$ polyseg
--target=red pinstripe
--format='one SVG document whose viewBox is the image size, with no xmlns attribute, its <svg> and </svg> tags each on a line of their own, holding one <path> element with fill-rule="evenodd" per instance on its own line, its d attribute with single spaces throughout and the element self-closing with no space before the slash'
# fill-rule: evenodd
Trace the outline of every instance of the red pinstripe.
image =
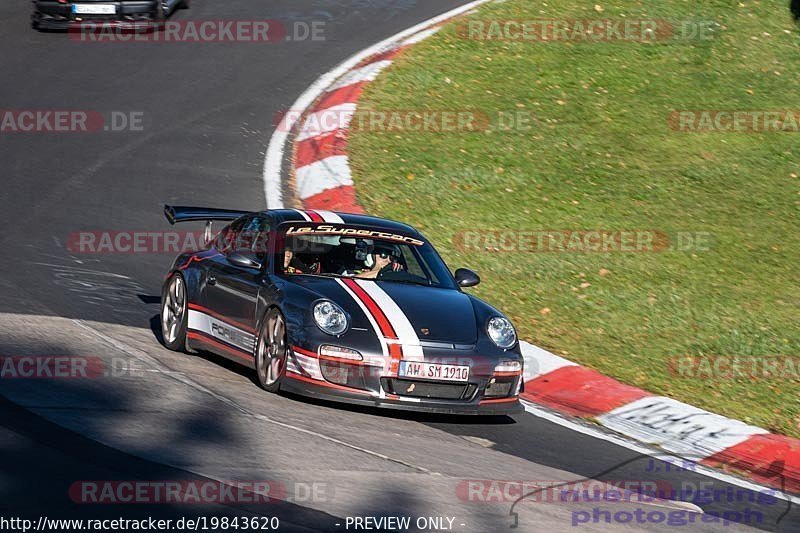
<svg viewBox="0 0 800 533">
<path fill-rule="evenodd" d="M 232 320 L 219 314 L 214 311 L 194 303 L 189 303 L 188 308 L 202 313 L 207 314 L 217 319 L 227 323 L 245 331 L 252 334 L 255 334 L 255 330 L 252 328 L 245 325 Z"/>
<path fill-rule="evenodd" d="M 362 289 L 353 279 L 343 278 L 343 282 L 351 289 L 367 308 L 377 323 L 383 336 L 390 339 L 398 339 L 394 329 L 385 314 L 382 310 L 367 292 Z"/>
<path fill-rule="evenodd" d="M 378 325 L 382 335 L 386 338 L 396 340 L 398 339 L 397 334 L 383 311 L 368 293 L 361 288 L 353 279 L 344 278 L 343 281 L 363 303 L 375 320 Z M 402 345 L 390 343 L 388 346 L 391 362 L 389 372 L 393 375 L 397 376 L 399 371 L 399 363 L 403 356 Z"/>
<path fill-rule="evenodd" d="M 372 367 L 377 365 L 370 364 L 362 360 L 355 360 L 351 359 L 319 355 L 319 359 L 322 360 L 329 361 L 337 363 L 353 365 L 358 366 L 363 366 Z"/>
<path fill-rule="evenodd" d="M 237 357 L 249 362 L 253 361 L 253 355 L 248 353 L 243 350 L 229 346 L 214 339 L 208 335 L 202 332 L 188 331 L 187 336 L 191 339 L 213 345 Z"/>
<path fill-rule="evenodd" d="M 324 222 L 324 220 L 321 215 L 312 210 L 305 210 L 306 214 L 310 217 L 312 222 Z"/>
<path fill-rule="evenodd" d="M 483 404 L 494 403 L 507 403 L 514 402 L 518 401 L 518 397 L 514 396 L 516 397 L 505 398 L 493 399 L 486 399 L 479 401 L 479 405 Z"/>
<path fill-rule="evenodd" d="M 358 389 L 342 386 L 327 382 L 316 380 L 287 370 L 285 373 L 286 377 L 309 383 L 316 385 L 345 391 L 355 393 L 366 395 L 370 394 L 369 392 Z"/>
<path fill-rule="evenodd" d="M 313 358 L 318 358 L 318 354 L 314 352 L 312 352 L 296 346 L 292 346 L 292 351 L 296 352 L 303 355 Z"/>
</svg>

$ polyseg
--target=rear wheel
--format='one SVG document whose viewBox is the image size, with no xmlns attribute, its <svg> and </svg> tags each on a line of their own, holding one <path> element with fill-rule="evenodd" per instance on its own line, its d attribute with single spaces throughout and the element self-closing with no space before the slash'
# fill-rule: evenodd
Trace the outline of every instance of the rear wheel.
<svg viewBox="0 0 800 533">
<path fill-rule="evenodd" d="M 280 390 L 281 381 L 285 373 L 286 361 L 288 346 L 285 320 L 279 309 L 271 308 L 262 323 L 255 354 L 256 369 L 260 386 L 269 392 L 276 392 Z"/>
<path fill-rule="evenodd" d="M 187 307 L 188 302 L 185 282 L 181 274 L 174 274 L 165 284 L 162 292 L 161 305 L 161 323 L 163 340 L 166 347 L 175 351 L 184 351 L 186 346 L 188 316 Z"/>
</svg>

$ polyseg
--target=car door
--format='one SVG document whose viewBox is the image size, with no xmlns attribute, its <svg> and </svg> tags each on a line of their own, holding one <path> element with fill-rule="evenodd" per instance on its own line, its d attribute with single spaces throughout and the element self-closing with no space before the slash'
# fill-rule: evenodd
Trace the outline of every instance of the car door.
<svg viewBox="0 0 800 533">
<path fill-rule="evenodd" d="M 256 314 L 259 291 L 265 278 L 265 260 L 269 221 L 267 217 L 257 214 L 244 217 L 232 223 L 227 232 L 218 242 L 219 254 L 209 261 L 204 297 L 205 305 L 223 324 L 211 324 L 214 336 L 248 353 L 252 353 L 256 329 Z M 232 261 L 234 254 L 250 258 L 262 264 L 259 268 L 243 266 Z"/>
</svg>

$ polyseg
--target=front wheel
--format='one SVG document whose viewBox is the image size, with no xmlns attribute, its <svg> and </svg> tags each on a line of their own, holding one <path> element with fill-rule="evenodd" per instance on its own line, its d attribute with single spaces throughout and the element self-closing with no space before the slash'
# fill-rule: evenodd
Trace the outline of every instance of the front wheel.
<svg viewBox="0 0 800 533">
<path fill-rule="evenodd" d="M 174 351 L 185 351 L 188 322 L 188 302 L 185 282 L 181 274 L 176 273 L 166 282 L 162 291 L 161 306 L 161 323 L 163 340 L 166 347 Z"/>
<path fill-rule="evenodd" d="M 281 381 L 285 373 L 286 361 L 288 346 L 285 320 L 279 309 L 271 308 L 262 323 L 256 350 L 255 359 L 259 385 L 269 392 L 279 392 Z"/>
</svg>

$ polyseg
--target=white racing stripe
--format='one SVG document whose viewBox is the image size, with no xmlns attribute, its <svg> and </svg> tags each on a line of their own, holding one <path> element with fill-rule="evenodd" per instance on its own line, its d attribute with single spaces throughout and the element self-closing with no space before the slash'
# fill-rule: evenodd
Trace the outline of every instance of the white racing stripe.
<svg viewBox="0 0 800 533">
<path fill-rule="evenodd" d="M 380 342 L 383 357 L 389 357 L 388 345 L 377 323 L 369 310 L 356 294 L 339 278 L 334 278 L 341 287 L 345 290 L 361 309 L 367 318 Z"/>
<path fill-rule="evenodd" d="M 311 221 L 311 219 L 308 214 L 304 211 L 299 209 L 291 209 L 301 215 L 306 221 Z"/>
<path fill-rule="evenodd" d="M 192 330 L 200 331 L 241 349 L 249 354 L 253 354 L 255 343 L 255 336 L 252 334 L 194 309 L 189 309 L 187 327 Z"/>
<path fill-rule="evenodd" d="M 286 367 L 287 371 L 292 372 L 298 374 L 302 374 L 301 370 L 298 367 L 295 362 L 293 358 L 292 359 L 291 357 L 287 359 Z"/>
<path fill-rule="evenodd" d="M 297 373 L 309 375 L 312 379 L 323 380 L 323 379 L 317 358 L 310 357 L 293 351 L 293 355 L 297 365 L 302 371 Z"/>
<path fill-rule="evenodd" d="M 307 109 L 324 91 L 333 89 L 331 85 L 345 73 L 375 53 L 389 49 L 405 39 L 406 43 L 416 41 L 413 37 L 421 32 L 425 33 L 435 22 L 441 22 L 458 14 L 470 11 L 490 0 L 478 0 L 429 20 L 398 34 L 356 54 L 329 72 L 322 76 L 297 99 L 292 109 Z M 281 172 L 283 163 L 283 154 L 289 135 L 288 126 L 275 131 L 270 141 L 264 163 L 263 177 L 265 194 L 269 208 L 283 207 Z M 528 411 L 580 432 L 587 433 L 585 429 L 570 422 L 554 417 L 549 413 L 526 405 Z M 709 468 L 706 475 L 720 479 L 728 477 Z M 534 376 L 547 374 L 544 367 L 536 370 Z M 553 360 L 555 368 L 565 366 L 561 361 Z M 610 441 L 623 441 L 623 439 L 600 436 Z M 352 184 L 349 167 L 345 171 L 348 180 Z M 732 477 L 731 483 L 740 484 L 740 480 Z M 634 449 L 638 447 L 625 441 L 625 445 Z M 324 190 L 332 187 L 323 187 Z"/>
<path fill-rule="evenodd" d="M 411 323 L 403 311 L 389 295 L 373 281 L 355 279 L 355 281 L 363 290 L 369 294 L 384 313 L 391 324 L 403 348 L 403 359 L 411 361 L 424 361 L 423 351 L 418 337 Z"/>
<path fill-rule="evenodd" d="M 314 209 L 313 211 L 321 216 L 325 222 L 329 223 L 333 223 L 344 224 L 344 220 L 337 214 L 331 211 L 325 210 L 320 210 Z"/>
</svg>

